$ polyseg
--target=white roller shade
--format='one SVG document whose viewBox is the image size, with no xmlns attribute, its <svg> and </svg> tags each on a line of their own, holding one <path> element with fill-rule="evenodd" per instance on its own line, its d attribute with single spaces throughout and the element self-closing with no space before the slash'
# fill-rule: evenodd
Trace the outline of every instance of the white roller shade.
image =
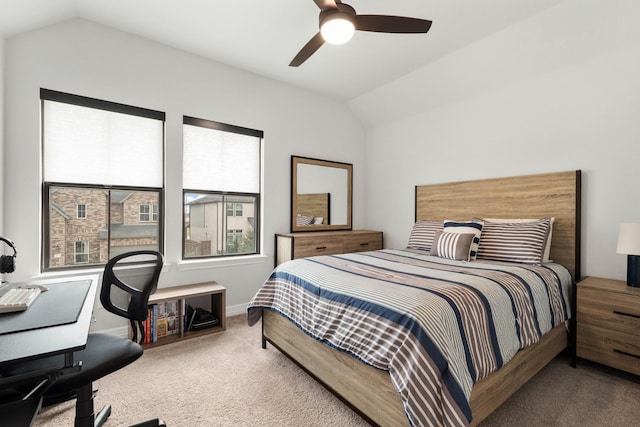
<svg viewBox="0 0 640 427">
<path fill-rule="evenodd" d="M 119 185 L 149 187 L 163 187 L 163 121 L 159 120 L 59 102 L 45 100 L 43 108 L 44 174 L 45 181 L 105 185 Z"/>
<path fill-rule="evenodd" d="M 260 138 L 252 136 L 191 125 L 185 124 L 183 138 L 183 184 L 184 188 L 196 190 L 221 191 L 249 193 L 260 193 Z"/>
</svg>

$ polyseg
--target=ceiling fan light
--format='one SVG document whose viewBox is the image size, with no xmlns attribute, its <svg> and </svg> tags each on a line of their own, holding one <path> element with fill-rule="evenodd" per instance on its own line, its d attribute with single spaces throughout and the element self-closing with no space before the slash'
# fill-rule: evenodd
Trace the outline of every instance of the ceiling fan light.
<svg viewBox="0 0 640 427">
<path fill-rule="evenodd" d="M 355 31 L 355 26 L 351 20 L 341 16 L 338 16 L 334 18 L 324 20 L 320 29 L 322 36 L 327 43 L 338 45 L 346 43 L 352 38 Z"/>
</svg>

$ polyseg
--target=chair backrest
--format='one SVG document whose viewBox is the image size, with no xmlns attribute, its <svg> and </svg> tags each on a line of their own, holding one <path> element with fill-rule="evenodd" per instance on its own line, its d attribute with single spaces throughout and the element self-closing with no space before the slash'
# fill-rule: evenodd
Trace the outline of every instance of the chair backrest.
<svg viewBox="0 0 640 427">
<path fill-rule="evenodd" d="M 134 321 L 144 321 L 147 317 L 147 306 L 150 295 L 156 291 L 158 282 L 164 259 L 163 255 L 157 251 L 147 250 L 141 250 L 124 253 L 113 257 L 105 266 L 100 297 L 101 302 L 105 309 L 115 314 Z M 122 278 L 126 272 L 126 283 Z"/>
</svg>

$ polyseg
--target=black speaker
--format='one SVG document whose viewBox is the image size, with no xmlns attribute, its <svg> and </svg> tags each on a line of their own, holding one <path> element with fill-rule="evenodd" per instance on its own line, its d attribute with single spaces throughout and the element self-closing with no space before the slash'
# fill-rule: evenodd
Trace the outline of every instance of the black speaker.
<svg viewBox="0 0 640 427">
<path fill-rule="evenodd" d="M 0 236 L 0 240 L 4 242 L 8 245 L 13 249 L 13 255 L 4 255 L 0 256 L 0 274 L 11 273 L 15 271 L 15 259 L 17 255 L 17 251 L 13 242 L 5 238 Z"/>
</svg>

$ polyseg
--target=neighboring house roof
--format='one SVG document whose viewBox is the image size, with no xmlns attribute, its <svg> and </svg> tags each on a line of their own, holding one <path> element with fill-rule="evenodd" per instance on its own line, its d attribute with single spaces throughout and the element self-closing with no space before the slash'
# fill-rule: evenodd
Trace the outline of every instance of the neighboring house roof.
<svg viewBox="0 0 640 427">
<path fill-rule="evenodd" d="M 206 204 L 215 203 L 222 203 L 221 195 L 206 195 L 190 201 L 186 203 L 189 205 Z M 238 199 L 234 199 L 233 196 L 227 195 L 226 198 L 228 202 L 241 203 L 246 203 L 248 200 Z"/>
<path fill-rule="evenodd" d="M 51 202 L 51 206 L 53 210 L 57 212 L 67 220 L 71 219 L 71 216 L 67 213 L 61 208 L 57 205 L 55 203 Z"/>
<path fill-rule="evenodd" d="M 137 238 L 152 237 L 156 238 L 158 235 L 158 223 L 150 223 L 148 224 L 111 224 L 111 238 Z M 107 239 L 107 230 L 99 230 L 99 239 Z"/>
<path fill-rule="evenodd" d="M 111 203 L 122 203 L 133 194 L 133 192 L 119 191 L 112 191 L 111 193 L 111 197 L 110 199 Z"/>
<path fill-rule="evenodd" d="M 193 200 L 188 202 L 187 204 L 190 205 L 205 204 L 214 203 L 218 203 L 222 202 L 222 201 L 219 195 L 206 195 Z"/>
</svg>

